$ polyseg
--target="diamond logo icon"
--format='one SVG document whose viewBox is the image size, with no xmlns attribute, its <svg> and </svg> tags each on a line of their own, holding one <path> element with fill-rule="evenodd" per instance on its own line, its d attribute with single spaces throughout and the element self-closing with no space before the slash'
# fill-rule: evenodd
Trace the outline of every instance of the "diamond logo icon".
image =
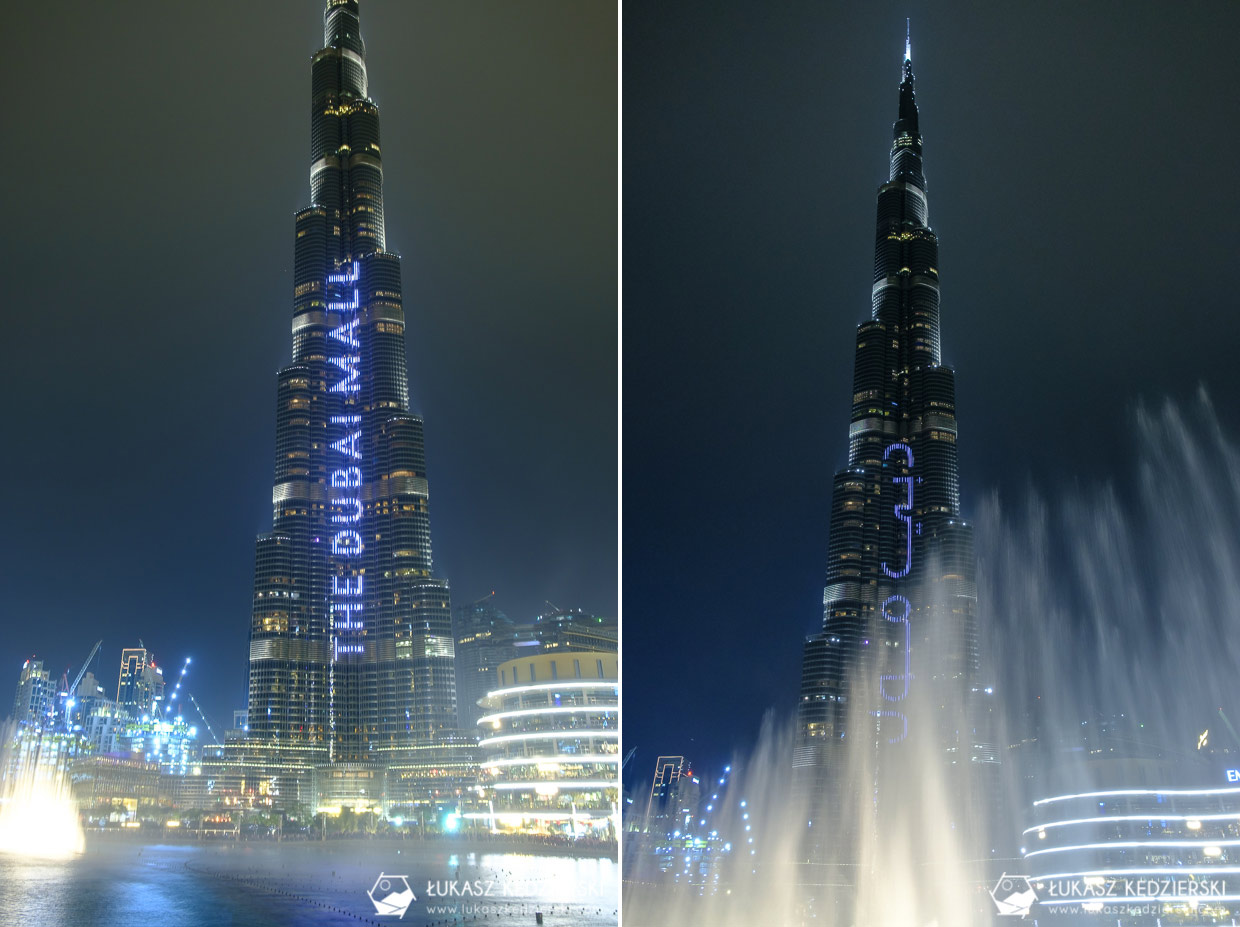
<svg viewBox="0 0 1240 927">
<path fill-rule="evenodd" d="M 1004 873 L 990 893 L 999 915 L 1008 916 L 1027 917 L 1037 900 L 1036 894 L 1027 877 Z"/>
<path fill-rule="evenodd" d="M 389 875 L 381 872 L 372 888 L 367 893 L 378 916 L 395 916 L 402 919 L 410 904 L 415 901 L 416 897 L 405 875 Z"/>
</svg>

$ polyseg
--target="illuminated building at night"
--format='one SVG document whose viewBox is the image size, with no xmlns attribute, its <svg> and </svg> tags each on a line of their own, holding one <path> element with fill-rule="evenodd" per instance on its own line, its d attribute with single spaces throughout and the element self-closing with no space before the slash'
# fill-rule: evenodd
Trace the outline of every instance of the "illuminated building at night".
<svg viewBox="0 0 1240 927">
<path fill-rule="evenodd" d="M 1029 825 L 1022 834 L 1023 871 L 1038 895 L 1038 920 L 1050 924 L 1078 924 L 1082 915 L 1103 913 L 1123 915 L 1122 924 L 1155 926 L 1164 923 L 1229 924 L 1240 912 L 1240 787 L 1226 784 L 1240 779 L 1240 770 L 1221 771 L 1216 785 L 1159 787 L 1138 769 L 1127 786 L 1047 796 L 1034 801 Z M 1176 768 L 1164 763 L 1162 772 L 1174 775 Z M 1234 779 L 1223 772 L 1238 773 Z"/>
<path fill-rule="evenodd" d="M 694 817 L 700 798 L 700 781 L 683 756 L 661 756 L 657 758 L 645 816 L 640 819 L 640 830 L 662 837 L 670 835 L 682 817 Z"/>
<path fill-rule="evenodd" d="M 500 665 L 498 684 L 482 701 L 483 715 L 478 719 L 483 777 L 465 817 L 488 827 L 493 832 L 518 832 L 615 838 L 618 827 L 619 743 L 618 658 L 613 652 L 571 651 L 524 656 Z"/>
<path fill-rule="evenodd" d="M 155 714 L 164 697 L 165 685 L 162 670 L 144 647 L 122 649 L 116 700 L 118 705 L 136 718 L 146 713 Z"/>
<path fill-rule="evenodd" d="M 589 614 L 581 609 L 556 609 L 538 616 L 531 625 L 518 629 L 518 641 L 536 644 L 540 652 L 549 652 L 557 650 L 595 650 L 614 653 L 618 648 L 618 623 L 616 619 Z"/>
<path fill-rule="evenodd" d="M 756 856 L 756 845 L 748 802 L 729 795 L 733 767 L 725 766 L 721 775 L 714 777 L 699 777 L 686 764 L 683 756 L 661 756 L 657 759 L 647 813 L 639 825 L 627 829 L 624 846 L 626 871 L 635 882 L 682 889 L 698 895 L 714 894 L 727 887 L 720 884 L 723 866 L 731 854 Z"/>
<path fill-rule="evenodd" d="M 552 606 L 552 610 L 538 616 L 532 622 L 516 625 L 494 605 L 494 593 L 470 605 L 453 609 L 456 647 L 456 673 L 462 730 L 473 731 L 481 711 L 477 702 L 495 687 L 496 675 L 500 665 L 519 656 L 560 651 L 587 651 L 616 652 L 618 648 L 618 624 L 616 619 L 591 615 L 580 609 L 562 609 Z"/>
<path fill-rule="evenodd" d="M 494 687 L 494 681 L 499 665 L 515 657 L 514 645 L 516 629 L 513 623 L 494 603 L 494 593 L 471 604 L 454 607 L 453 612 L 458 708 L 461 731 L 473 732 L 481 712 L 476 702 Z"/>
<path fill-rule="evenodd" d="M 93 701 L 81 714 L 78 725 L 84 738 L 91 746 L 94 751 L 100 753 L 115 753 L 121 750 L 121 741 L 126 725 L 132 723 L 133 719 L 128 712 L 106 698 Z"/>
<path fill-rule="evenodd" d="M 86 671 L 72 694 L 72 703 L 68 711 L 70 724 L 80 724 L 97 706 L 114 704 L 107 697 L 104 689 L 92 672 Z"/>
<path fill-rule="evenodd" d="M 140 720 L 128 723 L 121 738 L 121 748 L 123 752 L 135 754 L 148 762 L 156 763 L 163 773 L 185 776 L 196 766 L 200 765 L 202 751 L 197 729 L 180 717 L 167 719 L 145 716 Z"/>
<path fill-rule="evenodd" d="M 804 643 L 793 784 L 810 815 L 812 856 L 830 841 L 837 851 L 866 825 L 856 816 L 892 807 L 891 796 L 910 787 L 907 768 L 935 757 L 947 768 L 992 782 L 997 753 L 986 730 L 991 698 L 980 672 L 972 527 L 960 515 L 954 370 L 941 361 L 938 242 L 930 226 L 910 45 L 906 43 L 888 180 L 879 187 L 870 318 L 857 327 L 847 464 L 834 475 L 822 629 Z M 952 826 L 973 815 L 958 808 Z"/>
<path fill-rule="evenodd" d="M 54 685 L 50 680 L 48 671 L 44 669 L 42 661 L 31 658 L 24 662 L 19 677 L 12 714 L 13 719 L 20 727 L 38 727 L 50 725 L 54 702 Z"/>
<path fill-rule="evenodd" d="M 319 783 L 327 806 L 368 806 L 417 797 L 387 794 L 389 766 L 457 768 L 461 765 L 448 582 L 433 575 L 422 417 L 410 411 L 400 257 L 386 247 L 378 108 L 370 98 L 357 0 L 328 0 L 324 16 L 324 46 L 311 61 L 310 205 L 296 213 L 292 289 L 292 362 L 277 374 L 275 461 L 271 532 L 257 539 L 249 651 L 248 738 L 228 742 L 219 777 L 236 783 L 283 778 L 280 794 L 307 796 L 307 775 Z"/>
<path fill-rule="evenodd" d="M 666 805 L 672 798 L 678 787 L 682 775 L 692 776 L 692 769 L 686 770 L 685 758 L 681 756 L 661 756 L 656 759 L 655 771 L 649 799 L 652 809 Z"/>
<path fill-rule="evenodd" d="M 77 760 L 71 767 L 72 792 L 87 819 L 98 822 L 132 820 L 137 814 L 140 806 L 155 804 L 159 796 L 160 772 L 158 764 L 130 755 L 89 755 Z"/>
</svg>

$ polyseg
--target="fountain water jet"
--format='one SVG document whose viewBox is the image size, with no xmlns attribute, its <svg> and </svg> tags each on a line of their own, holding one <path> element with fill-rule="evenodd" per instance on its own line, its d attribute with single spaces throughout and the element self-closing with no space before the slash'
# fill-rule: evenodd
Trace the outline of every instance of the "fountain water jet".
<svg viewBox="0 0 1240 927">
<path fill-rule="evenodd" d="M 863 789 L 856 792 L 855 818 L 866 822 L 854 849 L 828 848 L 825 861 L 809 862 L 808 838 L 813 828 L 832 830 L 830 819 L 812 817 L 811 808 L 793 798 L 790 759 L 795 738 L 794 725 L 768 712 L 755 749 L 749 756 L 734 758 L 732 778 L 724 806 L 713 813 L 707 826 L 727 835 L 733 851 L 720 855 L 710 876 L 694 885 L 669 885 L 647 858 L 626 857 L 624 922 L 653 927 L 700 923 L 721 927 L 797 927 L 815 923 L 830 927 L 968 927 L 990 923 L 979 900 L 976 867 L 970 863 L 945 809 L 951 807 L 945 778 L 934 772 L 930 760 L 917 788 L 907 791 L 900 809 L 877 819 L 871 811 L 872 795 Z M 850 773 L 862 781 L 872 781 L 872 751 L 859 749 L 850 756 Z"/>
<path fill-rule="evenodd" d="M 66 859 L 84 852 L 85 840 L 76 805 L 71 796 L 67 775 L 67 758 L 57 744 L 45 744 L 43 731 L 16 730 L 12 723 L 4 728 L 3 791 L 0 795 L 0 852 L 27 857 Z"/>
<path fill-rule="evenodd" d="M 808 864 L 802 848 L 807 827 L 832 829 L 833 822 L 796 803 L 791 788 L 792 723 L 768 717 L 753 753 L 733 760 L 732 796 L 743 796 L 752 813 L 753 856 L 743 848 L 718 863 L 716 884 L 670 888 L 640 870 L 625 869 L 625 921 L 651 927 L 698 922 L 720 927 L 824 925 L 862 927 L 991 925 L 995 911 L 986 890 L 999 867 L 1023 870 L 1017 851 L 1031 798 L 1053 777 L 1085 792 L 1100 784 L 1098 765 L 1080 745 L 1081 729 L 1100 716 L 1133 718 L 1133 754 L 1155 753 L 1186 779 L 1199 772 L 1197 742 L 1208 726 L 1210 749 L 1225 749 L 1236 767 L 1240 738 L 1226 721 L 1240 717 L 1234 683 L 1240 657 L 1240 450 L 1224 432 L 1204 389 L 1190 402 L 1138 406 L 1132 415 L 1136 446 L 1116 456 L 1116 480 L 1050 495 L 1029 488 L 1020 506 L 1006 506 L 997 492 L 983 500 L 976 519 L 980 624 L 986 633 L 986 662 L 996 668 L 995 703 L 1001 710 L 999 744 L 1035 747 L 1005 751 L 1003 785 L 995 810 L 999 846 L 979 848 L 954 826 L 953 808 L 959 789 L 942 760 L 914 747 L 901 771 L 908 785 L 879 819 L 868 808 L 867 789 L 874 780 L 874 750 L 867 744 L 850 751 L 844 776 L 865 785 L 850 813 L 860 822 L 855 843 L 822 863 Z M 736 841 L 739 821 L 734 801 L 713 825 Z M 920 721 L 910 713 L 910 725 L 935 723 L 934 711 L 922 704 Z M 982 859 L 993 848 L 1000 859 Z"/>
<path fill-rule="evenodd" d="M 1040 779 L 1051 777 L 1087 788 L 1097 785 L 1095 767 L 1080 748 L 1082 729 L 1107 719 L 1127 718 L 1131 731 L 1124 736 L 1131 753 L 1161 757 L 1186 771 L 1210 751 L 1197 749 L 1197 737 L 1210 728 L 1210 747 L 1240 753 L 1240 741 L 1224 722 L 1240 709 L 1234 686 L 1240 653 L 1240 451 L 1224 432 L 1204 388 L 1191 402 L 1138 406 L 1132 416 L 1137 442 L 1134 457 L 1117 457 L 1119 482 L 1079 487 L 1052 498 L 1029 488 L 1019 506 L 1009 507 L 993 492 L 979 508 L 979 582 L 995 653 L 1020 656 L 1005 660 L 1004 697 L 1009 734 L 1003 742 L 1039 741 Z M 1031 796 L 1014 780 L 1008 790 L 1022 804 Z"/>
</svg>

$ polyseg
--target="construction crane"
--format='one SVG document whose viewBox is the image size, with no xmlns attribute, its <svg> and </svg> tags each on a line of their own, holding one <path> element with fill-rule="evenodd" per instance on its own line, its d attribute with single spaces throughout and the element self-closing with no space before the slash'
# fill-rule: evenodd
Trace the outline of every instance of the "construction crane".
<svg viewBox="0 0 1240 927">
<path fill-rule="evenodd" d="M 189 665 L 192 659 L 191 657 L 186 657 L 177 682 L 165 705 L 165 715 L 171 711 L 173 702 L 176 698 Z"/>
<path fill-rule="evenodd" d="M 76 689 L 102 644 L 102 638 L 94 644 L 94 646 L 67 691 L 70 699 L 75 698 Z"/>
<path fill-rule="evenodd" d="M 212 738 L 213 742 L 218 745 L 220 742 L 201 708 L 192 694 L 187 691 L 187 695 L 203 722 Z"/>
<path fill-rule="evenodd" d="M 59 711 L 66 731 L 71 729 L 70 713 L 76 702 L 76 690 L 88 667 L 102 644 L 102 640 L 96 642 L 89 655 L 70 684 L 67 676 L 68 668 L 62 676 L 60 682 L 60 692 L 59 696 L 61 703 Z"/>
</svg>

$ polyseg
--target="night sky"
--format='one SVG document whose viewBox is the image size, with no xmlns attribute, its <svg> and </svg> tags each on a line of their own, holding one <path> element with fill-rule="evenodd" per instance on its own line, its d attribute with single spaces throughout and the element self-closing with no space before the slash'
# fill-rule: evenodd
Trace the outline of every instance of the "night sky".
<svg viewBox="0 0 1240 927">
<path fill-rule="evenodd" d="M 11 697 L 22 659 L 37 653 L 58 676 L 69 665 L 74 673 L 97 638 L 105 639 L 99 679 L 114 697 L 119 649 L 143 639 L 166 668 L 194 658 L 187 685 L 219 726 L 244 704 L 255 535 L 270 529 L 276 369 L 290 361 L 292 214 L 308 203 L 310 56 L 322 46 L 322 2 L 143 3 L 22 3 L 6 11 L 3 246 L 7 443 L 5 529 L 0 535 L 1 700 Z M 496 590 L 497 604 L 515 619 L 530 620 L 547 601 L 614 616 L 617 603 L 617 171 L 616 16 L 609 4 L 565 2 L 414 3 L 362 0 L 371 94 L 381 109 L 388 249 L 402 253 L 412 404 L 425 415 L 436 567 L 462 604 Z"/>
<path fill-rule="evenodd" d="M 1128 479 L 1137 402 L 1189 397 L 1204 382 L 1225 429 L 1240 433 L 1240 313 L 1234 285 L 1240 186 L 1234 3 L 848 3 L 634 2 L 624 4 L 624 557 L 625 749 L 638 748 L 625 777 L 649 778 L 656 754 L 673 752 L 709 766 L 753 742 L 765 709 L 792 710 L 799 682 L 802 639 L 820 626 L 832 472 L 845 461 L 856 323 L 869 316 L 876 189 L 886 179 L 906 18 L 910 17 L 932 225 L 940 238 L 944 360 L 957 368 L 963 506 L 970 516 L 984 497 Z"/>
</svg>

